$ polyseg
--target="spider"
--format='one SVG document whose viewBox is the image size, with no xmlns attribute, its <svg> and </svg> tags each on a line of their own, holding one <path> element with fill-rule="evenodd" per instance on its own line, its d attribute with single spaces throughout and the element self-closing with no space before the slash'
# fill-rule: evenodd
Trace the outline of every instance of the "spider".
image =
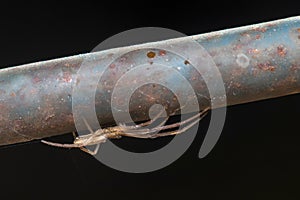
<svg viewBox="0 0 300 200">
<path fill-rule="evenodd" d="M 144 138 L 155 138 L 164 136 L 168 136 L 180 134 L 186 131 L 192 127 L 204 117 L 209 111 L 209 107 L 191 117 L 183 121 L 163 126 L 168 119 L 169 116 L 160 124 L 153 128 L 143 128 L 146 126 L 150 125 L 159 118 L 162 113 L 161 112 L 156 116 L 152 119 L 146 122 L 136 125 L 128 126 L 124 124 L 119 124 L 118 126 L 110 127 L 93 131 L 89 125 L 84 117 L 83 120 L 86 126 L 90 133 L 86 135 L 78 136 L 77 137 L 73 131 L 74 140 L 73 144 L 65 144 L 50 142 L 51 141 L 40 140 L 45 144 L 57 147 L 68 148 L 79 148 L 85 152 L 92 155 L 96 155 L 99 149 L 101 143 L 105 143 L 107 139 L 120 138 L 123 136 L 127 137 Z M 182 125 L 186 125 L 181 129 L 172 131 L 168 131 L 160 133 L 158 131 L 173 129 Z M 92 151 L 86 148 L 86 146 L 90 146 L 92 145 L 96 145 L 96 148 Z"/>
</svg>

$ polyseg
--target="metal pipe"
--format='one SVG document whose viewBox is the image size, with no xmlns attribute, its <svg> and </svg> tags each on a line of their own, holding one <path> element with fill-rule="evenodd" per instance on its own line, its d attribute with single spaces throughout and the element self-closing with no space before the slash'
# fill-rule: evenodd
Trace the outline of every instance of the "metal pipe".
<svg viewBox="0 0 300 200">
<path fill-rule="evenodd" d="M 171 42 L 178 43 L 184 43 L 188 38 L 192 38 L 204 47 L 212 58 L 221 73 L 225 86 L 228 105 L 233 105 L 292 94 L 300 92 L 300 16 L 286 19 L 226 30 L 182 38 L 172 39 Z M 111 49 L 104 51 L 80 55 L 8 68 L 0 70 L 0 145 L 5 145 L 67 133 L 75 130 L 72 112 L 72 89 L 80 80 L 76 79 L 76 74 L 83 61 L 88 59 L 93 66 L 104 67 L 102 62 L 105 57 L 113 56 L 119 49 Z M 95 101 L 96 109 L 102 113 L 98 117 L 102 124 L 114 124 L 109 104 L 110 100 L 110 92 L 113 88 L 118 78 L 116 74 L 125 73 L 128 68 L 123 66 L 130 66 L 136 62 L 132 57 L 125 57 L 120 59 L 106 70 L 97 86 Z M 178 104 L 170 92 L 162 86 L 140 88 L 138 93 L 133 95 L 130 110 L 134 113 L 133 119 L 139 121 L 148 119 L 147 109 L 154 103 L 161 103 L 168 106 L 173 111 Z M 181 73 L 190 81 L 197 95 L 200 104 L 206 104 L 207 90 L 204 82 L 200 75 L 196 74 L 193 68 L 188 67 L 189 60 L 172 59 L 168 52 L 154 50 L 150 53 L 141 48 L 146 44 L 130 47 L 124 47 L 120 49 L 131 49 L 138 58 L 159 59 L 175 63 L 174 67 L 181 67 Z M 174 82 L 179 92 L 184 91 L 185 87 Z M 167 47 L 171 41 L 161 41 L 156 43 Z M 137 73 L 136 78 L 142 78 L 143 74 Z M 130 87 L 130 80 L 123 87 Z M 93 77 L 93 72 L 84 75 Z M 188 51 L 188 48 L 182 48 L 182 51 Z M 141 96 L 141 92 L 148 95 Z M 160 77 L 166 79 L 173 77 Z M 121 95 L 118 100 L 122 101 Z"/>
</svg>

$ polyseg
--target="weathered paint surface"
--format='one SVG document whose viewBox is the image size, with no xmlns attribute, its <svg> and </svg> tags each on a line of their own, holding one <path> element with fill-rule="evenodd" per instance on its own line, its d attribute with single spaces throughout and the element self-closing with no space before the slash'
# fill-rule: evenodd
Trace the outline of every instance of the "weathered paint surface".
<svg viewBox="0 0 300 200">
<path fill-rule="evenodd" d="M 282 96 L 300 92 L 300 16 L 256 25 L 187 37 L 187 39 L 193 38 L 207 50 L 220 71 L 225 84 L 228 105 L 237 104 Z M 0 70 L 0 145 L 4 145 L 71 132 L 75 130 L 72 112 L 72 89 L 80 80 L 75 76 L 83 60 L 87 60 L 99 68 L 103 67 L 101 61 L 105 58 L 114 56 L 115 49 L 105 51 L 81 55 L 36 63 Z M 166 51 L 153 48 L 147 49 L 142 45 L 131 47 L 123 47 L 133 49 L 133 54 L 124 55 L 111 64 L 102 77 L 97 87 L 96 100 L 96 110 L 102 113 L 98 116 L 102 124 L 114 124 L 110 108 L 111 93 L 118 78 L 131 69 L 139 59 L 145 59 L 150 63 L 159 62 L 175 68 L 189 80 L 197 95 L 200 104 L 207 104 L 208 93 L 204 82 L 200 75 L 196 73 L 188 60 L 181 59 Z M 160 103 L 166 106 L 170 112 L 179 106 L 177 100 L 168 89 L 156 84 L 151 84 L 140 88 L 132 97 L 130 108 L 134 120 L 148 120 L 148 109 L 155 103 Z M 176 85 L 178 92 L 185 91 L 184 85 L 176 82 L 176 78 L 172 77 L 172 73 L 160 77 Z M 144 74 L 136 74 L 136 79 L 141 79 L 152 73 L 150 68 L 146 68 Z M 185 38 L 171 40 L 172 42 L 185 43 Z M 130 87 L 132 80 L 128 80 L 122 87 Z M 84 76 L 91 77 L 95 76 L 95 72 L 91 71 Z M 124 103 L 122 95 L 116 100 L 120 104 Z M 168 45 L 171 43 L 163 41 L 159 44 Z M 212 98 L 222 98 L 220 95 Z"/>
</svg>

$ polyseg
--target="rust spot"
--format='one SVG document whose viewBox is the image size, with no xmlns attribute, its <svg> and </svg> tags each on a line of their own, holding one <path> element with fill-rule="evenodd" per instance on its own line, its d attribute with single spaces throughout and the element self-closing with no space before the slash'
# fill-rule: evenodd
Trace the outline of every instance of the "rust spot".
<svg viewBox="0 0 300 200">
<path fill-rule="evenodd" d="M 233 50 L 237 50 L 242 48 L 243 45 L 242 44 L 238 44 L 234 46 L 233 49 Z"/>
<path fill-rule="evenodd" d="M 300 39 L 300 35 L 298 35 L 298 39 Z"/>
<path fill-rule="evenodd" d="M 187 60 L 185 60 L 184 63 L 186 65 L 190 65 L 190 62 Z"/>
<path fill-rule="evenodd" d="M 159 56 L 165 56 L 166 55 L 166 51 L 164 50 L 160 50 L 159 52 Z"/>
<path fill-rule="evenodd" d="M 259 50 L 255 48 L 256 49 L 250 49 L 247 51 L 251 54 L 257 54 L 261 52 Z"/>
<path fill-rule="evenodd" d="M 246 32 L 244 32 L 239 35 L 246 37 L 250 37 L 250 34 Z"/>
<path fill-rule="evenodd" d="M 262 64 L 263 63 L 257 65 L 259 69 L 260 69 L 264 71 L 272 71 L 272 72 L 276 70 L 275 66 L 268 64 L 270 63 L 266 63 Z"/>
<path fill-rule="evenodd" d="M 153 61 L 148 62 L 150 63 L 151 66 L 153 63 Z"/>
<path fill-rule="evenodd" d="M 16 94 L 13 92 L 11 92 L 10 96 L 12 97 L 16 97 Z"/>
<path fill-rule="evenodd" d="M 281 57 L 285 57 L 287 53 L 287 49 L 282 45 L 281 45 L 277 47 L 277 54 Z"/>
<path fill-rule="evenodd" d="M 270 23 L 266 26 L 271 27 L 276 26 L 276 23 Z"/>
<path fill-rule="evenodd" d="M 71 72 L 64 72 L 63 75 L 62 80 L 63 78 L 63 81 L 68 83 L 72 81 L 72 77 L 70 73 Z"/>
<path fill-rule="evenodd" d="M 300 66 L 298 66 L 294 64 L 292 66 L 291 64 L 290 70 L 292 71 L 296 71 L 300 69 Z"/>
<path fill-rule="evenodd" d="M 114 68 L 117 66 L 113 63 L 109 65 L 109 68 L 113 69 Z"/>
<path fill-rule="evenodd" d="M 297 32 L 300 33 L 300 28 L 297 28 Z"/>
<path fill-rule="evenodd" d="M 261 38 L 261 35 L 257 34 L 255 37 L 256 41 L 257 40 Z"/>
<path fill-rule="evenodd" d="M 253 30 L 264 33 L 265 32 L 268 30 L 264 27 L 257 27 L 253 29 Z"/>
<path fill-rule="evenodd" d="M 222 34 L 215 32 L 217 33 L 212 32 L 214 33 L 209 33 L 209 35 L 205 38 L 208 40 L 215 40 L 220 38 L 221 36 L 222 38 Z"/>
<path fill-rule="evenodd" d="M 151 51 L 147 53 L 147 57 L 150 58 L 154 58 L 156 56 L 155 52 Z"/>
<path fill-rule="evenodd" d="M 36 75 L 33 79 L 33 83 L 37 83 L 41 81 L 42 80 L 38 77 Z"/>
</svg>

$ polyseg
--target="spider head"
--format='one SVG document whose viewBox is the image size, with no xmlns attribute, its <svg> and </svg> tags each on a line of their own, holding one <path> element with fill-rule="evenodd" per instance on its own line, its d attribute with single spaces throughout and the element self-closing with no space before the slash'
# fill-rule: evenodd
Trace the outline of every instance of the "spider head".
<svg viewBox="0 0 300 200">
<path fill-rule="evenodd" d="M 80 145 L 83 144 L 83 139 L 79 137 L 77 137 L 75 138 L 73 143 L 76 144 Z"/>
</svg>

